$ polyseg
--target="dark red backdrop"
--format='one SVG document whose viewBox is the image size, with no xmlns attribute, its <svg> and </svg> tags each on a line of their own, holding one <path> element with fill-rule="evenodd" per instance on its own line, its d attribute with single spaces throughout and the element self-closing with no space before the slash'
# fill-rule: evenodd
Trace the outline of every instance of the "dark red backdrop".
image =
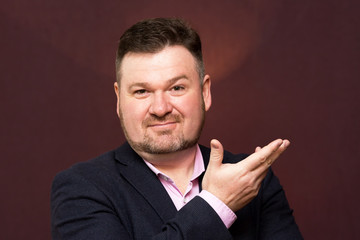
<svg viewBox="0 0 360 240">
<path fill-rule="evenodd" d="M 207 146 L 210 138 L 217 138 L 231 151 L 252 152 L 255 146 L 265 144 L 276 137 L 288 137 L 292 142 L 292 146 L 273 167 L 285 188 L 297 221 L 306 239 L 356 239 L 359 222 L 359 173 L 359 121 L 360 33 L 359 4 L 357 0 L 273 1 L 183 1 L 130 1 L 100 1 L 78 0 L 73 1 L 19 0 L 2 2 L 0 6 L 0 92 L 1 121 L 0 214 L 0 239 L 50 239 L 49 194 L 52 179 L 57 172 L 79 161 L 84 161 L 121 144 L 124 140 L 115 112 L 115 96 L 112 88 L 114 80 L 114 56 L 118 38 L 128 26 L 143 18 L 162 16 L 178 16 L 189 20 L 199 31 L 203 39 L 206 66 L 213 79 L 213 106 L 207 117 L 207 123 L 201 142 Z"/>
</svg>

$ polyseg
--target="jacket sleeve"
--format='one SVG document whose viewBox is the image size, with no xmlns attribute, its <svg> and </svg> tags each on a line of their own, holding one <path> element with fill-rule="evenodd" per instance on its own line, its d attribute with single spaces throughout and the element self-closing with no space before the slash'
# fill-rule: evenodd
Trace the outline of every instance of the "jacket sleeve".
<svg viewBox="0 0 360 240">
<path fill-rule="evenodd" d="M 52 238 L 58 240 L 107 239 L 130 239 L 129 234 L 116 216 L 106 196 L 94 185 L 80 175 L 76 174 L 69 170 L 67 170 L 57 175 L 53 182 L 51 194 L 51 216 Z"/>
<path fill-rule="evenodd" d="M 83 240 L 101 239 L 105 240 L 120 239 L 122 240 L 139 239 L 139 237 L 135 238 L 132 227 L 129 221 L 125 221 L 126 217 L 120 216 L 104 191 L 75 171 L 67 170 L 55 176 L 52 187 L 51 198 L 51 202 L 52 236 L 54 240 Z M 169 239 L 173 240 L 188 239 L 212 239 L 216 240 L 220 239 L 224 240 L 232 238 L 228 230 L 217 215 L 215 211 L 201 197 L 196 197 L 185 206 L 171 219 L 157 229 L 144 229 L 144 234 L 141 239 L 147 239 L 162 240 Z"/>
<path fill-rule="evenodd" d="M 303 238 L 294 219 L 293 214 L 293 210 L 290 208 L 283 189 L 277 177 L 276 177 L 270 168 L 269 171 L 264 181 L 259 195 L 260 213 L 260 223 L 259 227 L 260 231 L 260 239 L 273 239 L 280 240 L 293 239 L 295 240 Z"/>
</svg>

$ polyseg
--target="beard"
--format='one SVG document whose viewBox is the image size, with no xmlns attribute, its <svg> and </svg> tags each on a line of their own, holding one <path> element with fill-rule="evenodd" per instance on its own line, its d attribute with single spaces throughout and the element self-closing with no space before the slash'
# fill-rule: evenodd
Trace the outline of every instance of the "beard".
<svg viewBox="0 0 360 240">
<path fill-rule="evenodd" d="M 172 130 L 166 130 L 158 132 L 155 134 L 149 134 L 146 130 L 142 140 L 137 142 L 132 139 L 127 131 L 123 116 L 123 112 L 119 111 L 121 125 L 125 136 L 128 142 L 133 149 L 137 152 L 145 152 L 151 154 L 166 154 L 181 151 L 192 147 L 197 144 L 201 134 L 205 121 L 205 113 L 204 102 L 200 108 L 201 113 L 201 117 L 199 125 L 197 129 L 193 129 L 194 134 L 191 136 L 185 136 L 183 131 L 175 135 Z M 184 121 L 183 116 L 177 114 L 173 114 L 169 113 L 164 116 L 160 117 L 153 115 L 145 119 L 142 123 L 142 128 L 147 129 L 150 124 L 154 123 L 158 123 L 171 121 L 181 125 Z"/>
</svg>

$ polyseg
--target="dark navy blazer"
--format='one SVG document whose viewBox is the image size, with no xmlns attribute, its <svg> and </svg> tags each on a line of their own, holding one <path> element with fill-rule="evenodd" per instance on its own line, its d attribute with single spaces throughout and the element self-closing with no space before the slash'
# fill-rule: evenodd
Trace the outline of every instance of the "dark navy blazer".
<svg viewBox="0 0 360 240">
<path fill-rule="evenodd" d="M 302 239 L 301 235 L 293 217 L 283 190 L 278 180 L 270 169 L 263 182 L 258 195 L 246 206 L 236 213 L 237 219 L 230 229 L 227 229 L 215 211 L 199 196 L 190 201 L 181 209 L 177 211 L 171 199 L 157 177 L 146 165 L 139 155 L 135 153 L 127 142 L 119 148 L 104 154 L 87 162 L 79 163 L 57 175 L 53 182 L 51 197 L 52 236 L 54 240 L 62 239 L 71 240 L 150 239 L 192 239 L 196 240 L 205 239 L 223 240 L 232 239 L 287 239 Z M 223 162 L 234 163 L 243 159 L 247 155 L 234 155 L 225 151 Z M 210 149 L 200 146 L 206 167 L 209 160 Z"/>
</svg>

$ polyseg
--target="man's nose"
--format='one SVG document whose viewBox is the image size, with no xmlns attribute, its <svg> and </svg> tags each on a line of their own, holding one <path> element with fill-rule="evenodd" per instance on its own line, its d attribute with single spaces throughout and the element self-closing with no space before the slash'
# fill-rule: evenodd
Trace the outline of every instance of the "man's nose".
<svg viewBox="0 0 360 240">
<path fill-rule="evenodd" d="M 159 117 L 162 117 L 171 112 L 172 112 L 172 104 L 170 103 L 169 96 L 166 95 L 166 93 L 160 93 L 162 92 L 158 93 L 154 93 L 153 97 L 152 95 L 152 100 L 151 105 L 149 109 L 149 113 L 155 115 Z"/>
</svg>

